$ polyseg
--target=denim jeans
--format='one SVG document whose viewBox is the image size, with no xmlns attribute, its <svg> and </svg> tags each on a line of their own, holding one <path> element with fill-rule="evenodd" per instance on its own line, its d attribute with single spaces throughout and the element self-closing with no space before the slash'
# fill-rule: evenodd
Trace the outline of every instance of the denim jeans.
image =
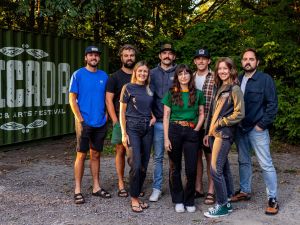
<svg viewBox="0 0 300 225">
<path fill-rule="evenodd" d="M 127 152 L 127 157 L 128 163 L 130 167 L 129 176 L 130 182 L 129 180 L 130 186 L 130 195 L 133 197 L 138 197 L 142 189 L 143 184 L 146 177 L 146 174 L 151 151 L 151 147 L 153 136 L 153 127 L 149 125 L 149 120 L 139 120 L 133 119 L 135 120 L 126 120 L 126 129 L 130 144 L 129 144 Z"/>
<path fill-rule="evenodd" d="M 172 147 L 171 151 L 168 151 L 169 159 L 169 183 L 172 200 L 173 203 L 182 203 L 186 206 L 194 206 L 195 182 L 196 178 L 197 160 L 197 154 L 199 146 L 199 132 L 193 130 L 192 128 L 170 123 L 169 130 L 169 137 Z M 182 152 L 184 155 L 186 182 L 185 188 L 184 190 L 181 177 L 182 161 Z"/>
<path fill-rule="evenodd" d="M 154 125 L 154 135 L 153 139 L 154 157 L 154 166 L 153 179 L 153 183 L 152 188 L 159 189 L 157 190 L 162 190 L 163 174 L 163 169 L 164 149 L 164 140 L 163 123 L 161 122 L 156 122 Z"/>
<path fill-rule="evenodd" d="M 240 179 L 240 188 L 242 192 L 251 193 L 252 168 L 251 157 L 251 149 L 254 149 L 256 155 L 260 166 L 262 170 L 264 180 L 266 187 L 268 198 L 277 198 L 277 178 L 276 171 L 273 165 L 272 158 L 270 152 L 270 139 L 268 129 L 261 131 L 257 131 L 254 127 L 250 132 L 244 133 L 239 129 L 237 130 L 236 137 L 236 143 L 238 150 L 239 171 Z"/>
<path fill-rule="evenodd" d="M 232 197 L 233 193 L 233 181 L 229 163 L 228 156 L 232 143 L 231 139 L 226 139 L 210 137 L 209 139 L 209 143 L 212 150 L 211 173 L 214 184 L 216 195 L 217 203 L 222 206 L 228 202 L 228 198 Z"/>
</svg>

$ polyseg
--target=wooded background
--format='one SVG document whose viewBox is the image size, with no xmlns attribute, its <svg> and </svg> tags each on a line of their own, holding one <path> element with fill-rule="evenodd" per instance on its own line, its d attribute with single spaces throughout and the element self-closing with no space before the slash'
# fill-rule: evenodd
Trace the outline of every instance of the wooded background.
<svg viewBox="0 0 300 225">
<path fill-rule="evenodd" d="M 192 59 L 196 49 L 204 47 L 208 48 L 212 55 L 212 69 L 217 58 L 223 56 L 232 57 L 240 70 L 240 54 L 246 47 L 253 47 L 258 50 L 261 62 L 260 69 L 270 74 L 276 81 L 279 103 L 279 111 L 272 130 L 273 136 L 288 143 L 300 144 L 300 49 L 300 0 L 166 0 L 0 0 L 0 28 L 48 34 L 72 38 L 87 39 L 97 43 L 102 42 L 110 47 L 110 72 L 115 71 L 120 65 L 117 49 L 123 44 L 128 43 L 136 45 L 140 52 L 139 59 L 145 59 L 154 67 L 158 62 L 158 52 L 160 43 L 171 40 L 177 52 L 177 63 L 186 63 L 193 67 Z"/>
</svg>

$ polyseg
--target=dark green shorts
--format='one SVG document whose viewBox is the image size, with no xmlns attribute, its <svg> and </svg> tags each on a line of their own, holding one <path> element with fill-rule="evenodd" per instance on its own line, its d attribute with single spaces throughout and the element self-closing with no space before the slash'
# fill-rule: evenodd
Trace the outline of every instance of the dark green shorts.
<svg viewBox="0 0 300 225">
<path fill-rule="evenodd" d="M 119 121 L 113 126 L 111 141 L 112 144 L 122 144 L 122 136 L 121 129 Z"/>
</svg>

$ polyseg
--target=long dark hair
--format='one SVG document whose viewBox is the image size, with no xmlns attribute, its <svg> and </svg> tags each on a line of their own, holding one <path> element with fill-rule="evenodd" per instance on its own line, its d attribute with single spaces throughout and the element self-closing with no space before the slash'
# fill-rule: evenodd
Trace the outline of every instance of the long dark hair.
<svg viewBox="0 0 300 225">
<path fill-rule="evenodd" d="M 229 76 L 230 82 L 228 83 L 233 84 L 237 84 L 238 86 L 239 82 L 237 78 L 238 76 L 238 74 L 237 69 L 235 64 L 234 64 L 233 60 L 228 57 L 220 57 L 216 63 L 215 68 L 215 74 L 214 78 L 215 84 L 218 88 L 219 87 L 222 85 L 222 81 L 219 76 L 218 72 L 218 68 L 220 63 L 223 62 L 226 64 L 230 71 L 230 78 Z"/>
<path fill-rule="evenodd" d="M 174 77 L 173 86 L 171 89 L 171 93 L 172 99 L 171 97 L 172 104 L 181 106 L 182 107 L 183 106 L 183 102 L 181 94 L 181 87 L 178 79 L 178 75 L 182 72 L 186 72 L 190 74 L 190 80 L 188 84 L 189 95 L 189 99 L 188 106 L 192 106 L 195 104 L 196 98 L 196 89 L 194 80 L 193 76 L 192 71 L 187 65 L 183 64 L 179 64 L 176 69 L 175 72 Z"/>
</svg>

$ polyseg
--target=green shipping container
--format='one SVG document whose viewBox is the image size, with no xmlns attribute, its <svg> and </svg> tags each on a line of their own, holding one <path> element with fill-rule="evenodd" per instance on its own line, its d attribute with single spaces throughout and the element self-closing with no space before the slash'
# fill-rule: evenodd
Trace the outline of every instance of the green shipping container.
<svg viewBox="0 0 300 225">
<path fill-rule="evenodd" d="M 80 40 L 61 38 L 53 36 L 6 30 L 0 29 L 0 146 L 10 144 L 50 137 L 58 136 L 74 132 L 74 117 L 69 105 L 68 94 L 69 83 L 72 73 L 79 68 L 84 66 L 84 52 L 86 46 L 93 45 L 99 46 L 102 51 L 100 68 L 105 71 L 108 71 L 108 49 L 104 45 L 92 43 L 85 40 Z"/>
</svg>

